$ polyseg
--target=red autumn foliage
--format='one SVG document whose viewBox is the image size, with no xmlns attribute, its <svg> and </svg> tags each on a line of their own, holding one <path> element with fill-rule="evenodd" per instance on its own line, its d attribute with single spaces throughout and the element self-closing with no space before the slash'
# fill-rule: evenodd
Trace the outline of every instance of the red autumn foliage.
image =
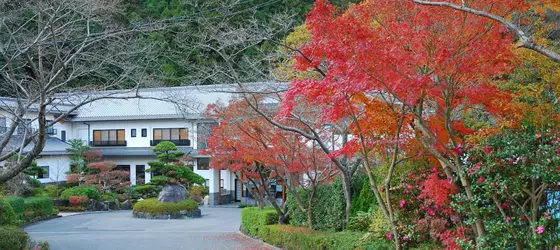
<svg viewBox="0 0 560 250">
<path fill-rule="evenodd" d="M 78 206 L 86 204 L 88 202 L 88 198 L 85 196 L 72 196 L 69 198 L 69 202 L 71 206 Z"/>
<path fill-rule="evenodd" d="M 450 195 L 457 194 L 458 188 L 449 180 L 440 178 L 438 173 L 434 172 L 433 174 L 429 175 L 422 185 L 422 189 L 421 193 L 418 198 L 423 199 L 431 199 L 437 207 L 443 206 L 449 201 Z"/>
</svg>

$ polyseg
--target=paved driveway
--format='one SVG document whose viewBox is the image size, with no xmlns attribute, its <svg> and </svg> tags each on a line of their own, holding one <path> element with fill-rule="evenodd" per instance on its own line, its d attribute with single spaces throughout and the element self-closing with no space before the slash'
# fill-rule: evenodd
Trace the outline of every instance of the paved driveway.
<svg viewBox="0 0 560 250">
<path fill-rule="evenodd" d="M 260 243 L 238 233 L 240 222 L 240 208 L 202 208 L 202 218 L 177 220 L 149 220 L 132 218 L 132 211 L 101 212 L 70 216 L 53 219 L 26 227 L 25 229 L 35 241 L 48 241 L 53 250 L 77 249 L 84 250 L 105 250 L 120 249 L 141 250 L 170 249 L 270 249 L 261 243 Z"/>
</svg>

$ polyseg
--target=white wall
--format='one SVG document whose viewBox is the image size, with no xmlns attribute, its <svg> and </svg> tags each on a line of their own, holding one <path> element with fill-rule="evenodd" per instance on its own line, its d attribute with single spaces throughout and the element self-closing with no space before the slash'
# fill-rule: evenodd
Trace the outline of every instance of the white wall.
<svg viewBox="0 0 560 250">
<path fill-rule="evenodd" d="M 93 140 L 93 131 L 96 130 L 119 129 L 125 129 L 125 139 L 127 142 L 127 147 L 151 147 L 150 142 L 153 138 L 153 128 L 186 128 L 188 131 L 189 140 L 191 140 L 191 146 L 196 148 L 196 138 L 195 123 L 190 122 L 183 120 L 135 120 L 133 121 L 106 121 L 86 122 L 90 124 L 89 135 L 89 141 Z M 87 129 L 87 125 L 79 122 L 74 123 L 74 129 L 72 132 L 72 139 L 80 139 L 84 140 L 87 138 L 80 138 L 80 130 Z M 136 128 L 136 137 L 131 137 L 131 130 Z M 147 137 L 142 137 L 142 129 L 147 129 Z"/>
<path fill-rule="evenodd" d="M 42 156 L 36 159 L 37 165 L 40 166 L 49 166 L 49 178 L 45 178 L 37 179 L 42 183 L 50 183 L 55 182 L 66 181 L 66 174 L 64 174 L 70 170 L 70 161 L 69 156 L 63 155 L 65 156 Z"/>
</svg>

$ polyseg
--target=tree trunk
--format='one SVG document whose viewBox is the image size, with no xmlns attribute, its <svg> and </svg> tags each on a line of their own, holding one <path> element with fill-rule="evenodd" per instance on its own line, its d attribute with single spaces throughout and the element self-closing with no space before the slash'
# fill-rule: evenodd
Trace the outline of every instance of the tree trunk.
<svg viewBox="0 0 560 250">
<path fill-rule="evenodd" d="M 343 178 L 342 185 L 345 200 L 346 204 L 345 211 L 345 221 L 343 224 L 343 228 L 345 229 L 350 217 L 350 211 L 352 202 L 351 183 L 351 179 L 349 175 L 350 174 L 345 171 L 341 171 L 342 177 Z"/>
</svg>

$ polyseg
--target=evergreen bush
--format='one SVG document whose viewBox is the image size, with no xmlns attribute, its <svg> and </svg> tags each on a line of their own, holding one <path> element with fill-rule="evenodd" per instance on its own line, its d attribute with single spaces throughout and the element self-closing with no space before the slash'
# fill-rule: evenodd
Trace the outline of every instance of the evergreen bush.
<svg viewBox="0 0 560 250">
<path fill-rule="evenodd" d="M 24 198 L 17 196 L 7 196 L 3 198 L 9 203 L 13 210 L 16 216 L 19 220 L 23 220 L 24 212 Z"/>
<path fill-rule="evenodd" d="M 199 205 L 195 201 L 191 200 L 184 200 L 176 203 L 172 202 L 158 202 L 158 198 L 149 198 L 151 199 L 146 199 L 138 202 L 134 205 L 133 210 L 135 212 L 145 212 L 155 216 L 156 215 L 166 213 L 172 213 L 179 212 L 183 210 L 187 211 L 191 211 L 197 209 Z"/>
<path fill-rule="evenodd" d="M 72 196 L 85 196 L 91 199 L 100 200 L 101 196 L 98 190 L 95 186 L 80 186 L 69 188 L 63 191 L 60 196 L 61 199 L 68 199 Z"/>
<path fill-rule="evenodd" d="M 259 236 L 259 233 L 261 233 L 265 226 L 268 225 L 276 224 L 278 220 L 278 216 L 277 211 L 273 209 L 268 207 L 264 209 L 261 209 L 257 207 L 247 207 L 242 209 L 241 215 L 242 223 L 241 221 L 242 227 L 248 234 L 255 236 Z"/>
<path fill-rule="evenodd" d="M 16 214 L 15 214 L 13 209 L 8 201 L 2 198 L 0 198 L 0 225 L 12 225 L 16 223 Z"/>
<path fill-rule="evenodd" d="M 24 199 L 24 215 L 27 221 L 37 217 L 45 217 L 53 215 L 55 210 L 53 204 L 52 199 L 48 197 L 32 197 Z"/>
<path fill-rule="evenodd" d="M 26 232 L 25 232 L 18 227 L 14 226 L 0 226 L 0 250 L 21 250 L 26 249 L 28 240 L 29 238 Z"/>
</svg>

